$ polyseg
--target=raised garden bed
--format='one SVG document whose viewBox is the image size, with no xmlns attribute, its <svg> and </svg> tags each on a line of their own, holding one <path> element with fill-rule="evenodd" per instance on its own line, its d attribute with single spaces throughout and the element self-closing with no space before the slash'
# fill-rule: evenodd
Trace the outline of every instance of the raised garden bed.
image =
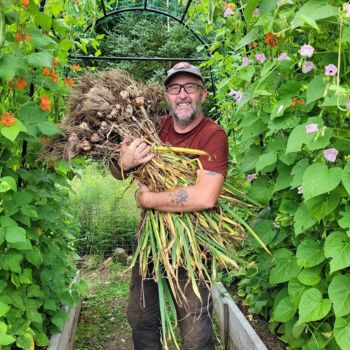
<svg viewBox="0 0 350 350">
<path fill-rule="evenodd" d="M 228 292 L 221 283 L 217 283 L 212 292 L 214 304 L 214 309 L 218 316 L 218 320 L 220 325 L 220 338 L 225 350 L 267 350 L 267 348 L 233 300 Z"/>
<path fill-rule="evenodd" d="M 61 333 L 55 334 L 50 338 L 50 344 L 47 350 L 73 350 L 75 335 L 77 327 L 81 306 L 81 300 L 74 308 L 70 308 L 66 306 L 65 308 L 68 313 L 68 317 L 64 324 L 63 328 Z M 72 283 L 79 281 L 80 277 L 79 270 Z"/>
</svg>

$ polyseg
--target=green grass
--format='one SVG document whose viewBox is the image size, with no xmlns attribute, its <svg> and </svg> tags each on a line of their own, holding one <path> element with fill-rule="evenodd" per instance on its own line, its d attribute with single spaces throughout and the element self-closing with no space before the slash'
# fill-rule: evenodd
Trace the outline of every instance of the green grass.
<svg viewBox="0 0 350 350">
<path fill-rule="evenodd" d="M 76 176 L 71 183 L 74 191 L 71 196 L 71 202 L 74 209 L 74 216 L 80 227 L 80 234 L 77 240 L 78 251 L 82 254 L 97 254 L 105 256 L 112 254 L 114 248 L 117 246 L 130 249 L 131 245 L 131 238 L 137 230 L 140 215 L 135 203 L 134 195 L 136 187 L 128 180 L 124 181 L 118 181 L 111 176 L 108 170 L 100 169 L 97 165 L 93 164 L 82 170 L 80 176 Z"/>
<path fill-rule="evenodd" d="M 81 312 L 74 346 L 74 350 L 105 350 L 107 343 L 114 339 L 130 337 L 131 330 L 126 318 L 126 308 L 129 289 L 129 273 L 125 271 L 126 267 L 119 264 L 112 264 L 102 270 L 97 271 L 90 268 L 98 259 L 94 258 L 91 264 L 89 259 L 88 264 L 82 272 L 83 278 L 89 282 L 90 287 L 84 299 Z"/>
</svg>

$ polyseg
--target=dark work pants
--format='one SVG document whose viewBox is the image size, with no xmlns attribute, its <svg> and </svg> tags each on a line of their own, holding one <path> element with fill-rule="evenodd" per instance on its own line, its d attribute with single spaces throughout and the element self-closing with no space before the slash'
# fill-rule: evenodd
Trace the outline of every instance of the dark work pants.
<svg viewBox="0 0 350 350">
<path fill-rule="evenodd" d="M 132 335 L 134 346 L 134 350 L 161 350 L 161 329 L 158 290 L 157 284 L 151 279 L 143 280 L 139 273 L 139 266 L 137 263 L 132 270 L 130 292 L 128 304 L 128 320 L 132 328 Z M 187 278 L 186 270 L 179 270 L 179 284 L 187 299 L 188 303 L 186 305 L 176 306 L 177 313 L 183 345 L 183 350 L 215 350 L 212 328 L 212 322 L 211 318 L 212 304 L 210 293 L 206 286 L 200 284 L 199 288 L 202 299 L 201 302 L 193 291 L 189 282 L 186 286 Z"/>
</svg>

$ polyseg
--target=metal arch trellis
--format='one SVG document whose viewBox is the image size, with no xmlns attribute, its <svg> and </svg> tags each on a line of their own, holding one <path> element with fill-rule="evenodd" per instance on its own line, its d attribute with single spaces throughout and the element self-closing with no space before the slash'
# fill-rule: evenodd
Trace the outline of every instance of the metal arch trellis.
<svg viewBox="0 0 350 350">
<path fill-rule="evenodd" d="M 168 17 L 182 25 L 203 45 L 209 58 L 211 55 L 208 44 L 190 27 L 185 23 L 185 19 L 194 0 L 188 0 L 180 17 L 178 17 L 166 11 L 150 6 L 150 0 L 143 0 L 136 6 L 129 6 L 108 12 L 106 11 L 105 0 L 100 0 L 103 16 L 96 20 L 95 26 L 104 21 L 109 17 L 116 16 L 122 13 L 134 11 L 145 12 L 149 12 Z M 88 60 L 93 61 L 98 60 L 121 61 L 170 61 L 168 62 L 175 61 L 203 62 L 207 60 L 207 58 L 166 57 L 136 57 L 114 56 L 97 56 L 97 57 L 89 55 L 70 55 L 69 58 L 73 60 Z M 210 69 L 210 76 L 213 94 L 216 95 L 214 76 L 211 67 Z M 90 29 L 91 25 L 86 28 L 86 31 Z M 119 2 L 117 1 L 117 7 Z"/>
</svg>

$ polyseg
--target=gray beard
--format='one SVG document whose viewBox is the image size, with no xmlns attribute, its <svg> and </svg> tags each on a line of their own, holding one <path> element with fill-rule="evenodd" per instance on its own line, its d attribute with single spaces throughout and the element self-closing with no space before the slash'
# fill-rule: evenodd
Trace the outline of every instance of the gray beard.
<svg viewBox="0 0 350 350">
<path fill-rule="evenodd" d="M 169 109 L 170 114 L 174 119 L 176 123 L 177 124 L 181 126 L 187 126 L 191 124 L 196 118 L 196 115 L 199 109 L 200 108 L 196 105 L 193 109 L 193 110 L 189 117 L 188 117 L 184 119 L 179 118 L 179 117 L 174 109 L 170 106 Z"/>
</svg>

